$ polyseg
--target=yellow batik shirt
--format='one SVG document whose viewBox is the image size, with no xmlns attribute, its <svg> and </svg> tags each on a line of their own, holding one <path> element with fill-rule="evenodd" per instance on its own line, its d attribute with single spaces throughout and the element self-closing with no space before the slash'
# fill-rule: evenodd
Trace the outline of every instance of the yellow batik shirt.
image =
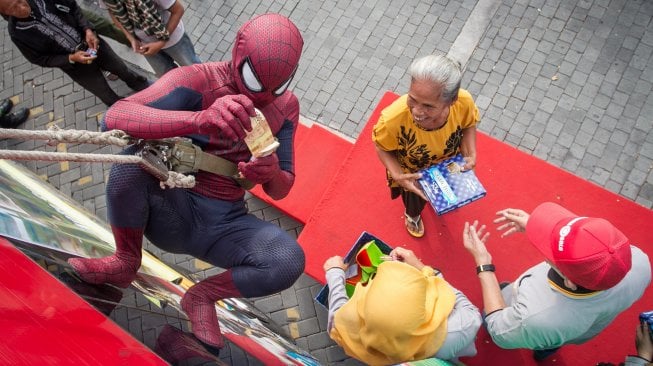
<svg viewBox="0 0 653 366">
<path fill-rule="evenodd" d="M 394 102 L 383 110 L 378 121 L 373 128 L 373 141 L 381 150 L 394 152 L 403 171 L 407 173 L 415 172 L 428 167 L 435 163 L 458 153 L 461 145 L 464 129 L 476 126 L 480 119 L 478 110 L 470 93 L 460 88 L 457 100 L 452 105 L 446 122 L 441 128 L 434 130 L 426 130 L 421 128 L 414 122 L 407 104 L 407 94 L 400 97 Z M 390 186 L 397 186 L 391 181 L 388 175 Z"/>
</svg>

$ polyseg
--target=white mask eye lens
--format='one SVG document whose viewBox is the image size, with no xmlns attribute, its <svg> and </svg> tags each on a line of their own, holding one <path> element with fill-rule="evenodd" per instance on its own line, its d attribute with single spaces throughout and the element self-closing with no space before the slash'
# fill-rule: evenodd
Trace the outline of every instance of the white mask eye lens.
<svg viewBox="0 0 653 366">
<path fill-rule="evenodd" d="M 273 91 L 273 93 L 276 97 L 281 95 L 286 91 L 293 79 L 297 69 L 297 65 L 292 73 L 286 82 L 285 82 L 280 86 Z"/>
<path fill-rule="evenodd" d="M 260 92 L 264 89 L 262 85 L 256 76 L 248 60 L 246 60 L 243 64 L 241 71 L 242 78 L 245 85 L 250 91 L 255 92 Z"/>
<path fill-rule="evenodd" d="M 283 94 L 287 89 L 291 82 L 293 78 L 292 75 L 287 81 L 278 88 L 274 90 L 273 94 L 277 96 L 279 96 Z"/>
</svg>

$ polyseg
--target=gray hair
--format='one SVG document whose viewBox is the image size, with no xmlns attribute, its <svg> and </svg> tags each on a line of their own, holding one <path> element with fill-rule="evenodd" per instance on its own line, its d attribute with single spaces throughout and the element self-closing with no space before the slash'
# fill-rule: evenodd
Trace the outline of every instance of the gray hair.
<svg viewBox="0 0 653 366">
<path fill-rule="evenodd" d="M 446 102 L 452 102 L 456 100 L 460 86 L 462 76 L 459 64 L 446 56 L 437 54 L 432 54 L 416 59 L 411 65 L 409 69 L 409 74 L 413 80 L 426 80 L 441 84 L 443 88 L 441 98 Z"/>
</svg>

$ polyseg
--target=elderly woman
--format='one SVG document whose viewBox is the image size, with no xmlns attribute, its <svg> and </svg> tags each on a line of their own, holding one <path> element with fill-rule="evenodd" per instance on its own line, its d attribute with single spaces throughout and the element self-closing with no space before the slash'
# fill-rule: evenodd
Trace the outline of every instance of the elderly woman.
<svg viewBox="0 0 653 366">
<path fill-rule="evenodd" d="M 461 153 L 466 160 L 464 170 L 473 169 L 476 163 L 476 126 L 479 121 L 479 112 L 469 92 L 460 88 L 461 80 L 461 72 L 458 64 L 445 56 L 439 55 L 430 55 L 415 60 L 409 70 L 411 81 L 408 93 L 383 110 L 379 119 L 373 130 L 373 138 L 379 158 L 386 168 L 392 199 L 401 196 L 405 207 L 405 225 L 410 235 L 421 238 L 424 234 L 424 226 L 421 219 L 421 212 L 428 200 L 417 184 L 420 175 L 418 171 L 451 156 Z"/>
</svg>

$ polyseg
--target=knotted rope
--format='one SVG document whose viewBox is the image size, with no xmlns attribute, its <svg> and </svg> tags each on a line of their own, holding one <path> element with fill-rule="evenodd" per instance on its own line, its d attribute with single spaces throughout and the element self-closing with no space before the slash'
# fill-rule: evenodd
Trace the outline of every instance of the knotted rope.
<svg viewBox="0 0 653 366">
<path fill-rule="evenodd" d="M 46 130 L 39 131 L 16 129 L 0 129 L 0 138 L 10 138 L 28 140 L 46 140 L 48 145 L 52 146 L 62 142 L 79 144 L 112 145 L 124 147 L 137 141 L 118 129 L 104 132 L 97 132 L 81 130 L 63 130 L 54 125 Z M 130 155 L 101 154 L 33 151 L 17 150 L 0 150 L 0 159 L 21 160 L 65 161 L 103 163 L 139 164 L 149 172 L 153 173 L 148 166 L 140 156 Z M 163 180 L 161 174 L 153 174 L 161 180 L 160 184 L 162 188 L 192 188 L 195 184 L 194 177 L 169 170 Z"/>
<path fill-rule="evenodd" d="M 83 130 L 65 130 L 61 129 L 55 125 L 46 130 L 34 130 L 12 129 L 0 129 L 0 138 L 9 138 L 29 140 L 29 139 L 38 140 L 44 140 L 48 141 L 48 145 L 54 145 L 57 143 L 65 142 L 81 144 L 112 145 L 123 147 L 133 143 L 134 139 L 129 136 L 124 132 L 120 130 L 114 130 L 103 132 L 98 132 Z"/>
</svg>

